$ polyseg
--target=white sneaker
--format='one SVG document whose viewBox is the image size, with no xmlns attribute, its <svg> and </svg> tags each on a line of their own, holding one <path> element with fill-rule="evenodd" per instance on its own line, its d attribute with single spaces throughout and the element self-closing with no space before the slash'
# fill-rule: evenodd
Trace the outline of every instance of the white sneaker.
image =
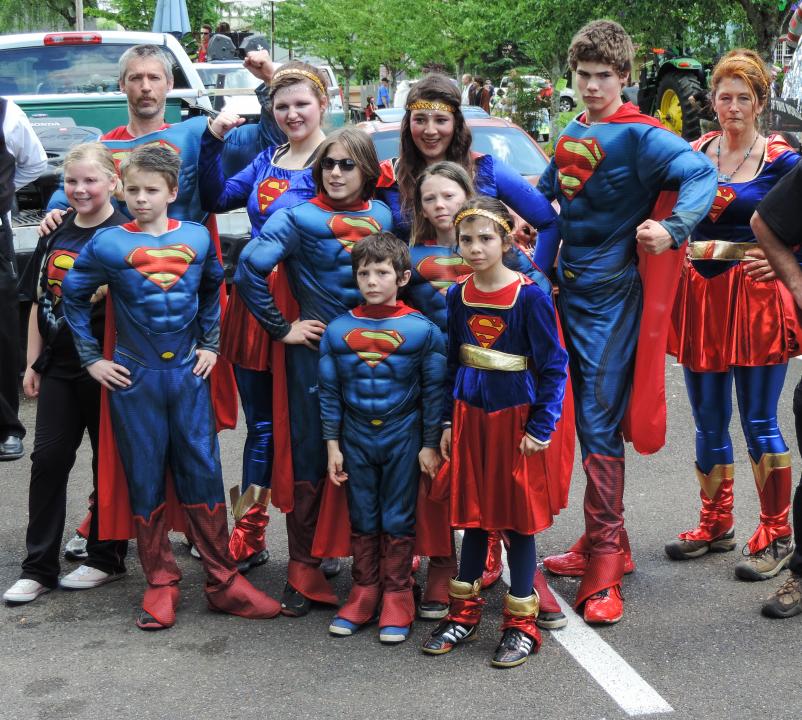
<svg viewBox="0 0 802 720">
<path fill-rule="evenodd" d="M 124 577 L 125 573 L 110 574 L 95 568 L 90 567 L 86 565 L 81 565 L 77 569 L 60 579 L 59 583 L 62 588 L 75 590 L 92 589 Z"/>
<path fill-rule="evenodd" d="M 27 603 L 33 601 L 43 594 L 51 591 L 51 589 L 32 579 L 20 579 L 3 594 L 3 600 L 9 603 Z"/>
</svg>

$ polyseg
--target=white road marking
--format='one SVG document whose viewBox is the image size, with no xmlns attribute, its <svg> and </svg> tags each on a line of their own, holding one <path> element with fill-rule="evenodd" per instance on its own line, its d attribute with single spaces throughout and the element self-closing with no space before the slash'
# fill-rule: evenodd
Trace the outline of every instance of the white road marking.
<svg viewBox="0 0 802 720">
<path fill-rule="evenodd" d="M 551 632 L 552 637 L 564 647 L 568 652 L 591 676 L 612 699 L 630 716 L 635 716 L 674 712 L 673 708 L 611 647 L 575 613 L 570 604 L 552 589 L 552 591 L 568 621 L 567 627 Z M 502 554 L 504 565 L 502 579 L 508 587 L 510 580 L 506 551 L 502 544 Z"/>
</svg>

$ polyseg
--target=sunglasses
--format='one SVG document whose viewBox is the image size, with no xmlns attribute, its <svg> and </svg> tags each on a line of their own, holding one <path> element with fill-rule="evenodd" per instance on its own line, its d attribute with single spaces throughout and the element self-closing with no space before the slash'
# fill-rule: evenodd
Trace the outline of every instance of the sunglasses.
<svg viewBox="0 0 802 720">
<path fill-rule="evenodd" d="M 339 168 L 341 172 L 351 172 L 357 167 L 356 162 L 349 158 L 337 160 L 330 157 L 326 157 L 321 160 L 322 169 L 326 171 L 332 171 L 335 167 Z"/>
</svg>

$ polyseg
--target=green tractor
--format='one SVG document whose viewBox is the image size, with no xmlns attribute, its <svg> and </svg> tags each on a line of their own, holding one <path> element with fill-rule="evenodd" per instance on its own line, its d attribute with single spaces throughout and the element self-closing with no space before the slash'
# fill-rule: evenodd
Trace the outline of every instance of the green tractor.
<svg viewBox="0 0 802 720">
<path fill-rule="evenodd" d="M 701 122 L 704 112 L 706 89 L 708 85 L 706 68 L 699 61 L 680 52 L 654 48 L 654 59 L 646 61 L 641 68 L 637 102 L 641 112 L 657 117 L 663 125 L 678 135 L 689 141 L 697 139 L 702 133 Z"/>
</svg>

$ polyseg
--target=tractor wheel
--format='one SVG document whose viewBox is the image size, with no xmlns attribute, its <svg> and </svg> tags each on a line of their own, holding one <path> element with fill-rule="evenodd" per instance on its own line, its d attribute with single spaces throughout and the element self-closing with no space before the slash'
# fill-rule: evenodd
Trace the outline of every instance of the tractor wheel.
<svg viewBox="0 0 802 720">
<path fill-rule="evenodd" d="M 700 109 L 696 96 L 703 90 L 698 77 L 689 73 L 677 72 L 669 72 L 661 80 L 658 87 L 655 105 L 655 115 L 665 127 L 689 141 L 697 139 L 701 136 Z"/>
</svg>

